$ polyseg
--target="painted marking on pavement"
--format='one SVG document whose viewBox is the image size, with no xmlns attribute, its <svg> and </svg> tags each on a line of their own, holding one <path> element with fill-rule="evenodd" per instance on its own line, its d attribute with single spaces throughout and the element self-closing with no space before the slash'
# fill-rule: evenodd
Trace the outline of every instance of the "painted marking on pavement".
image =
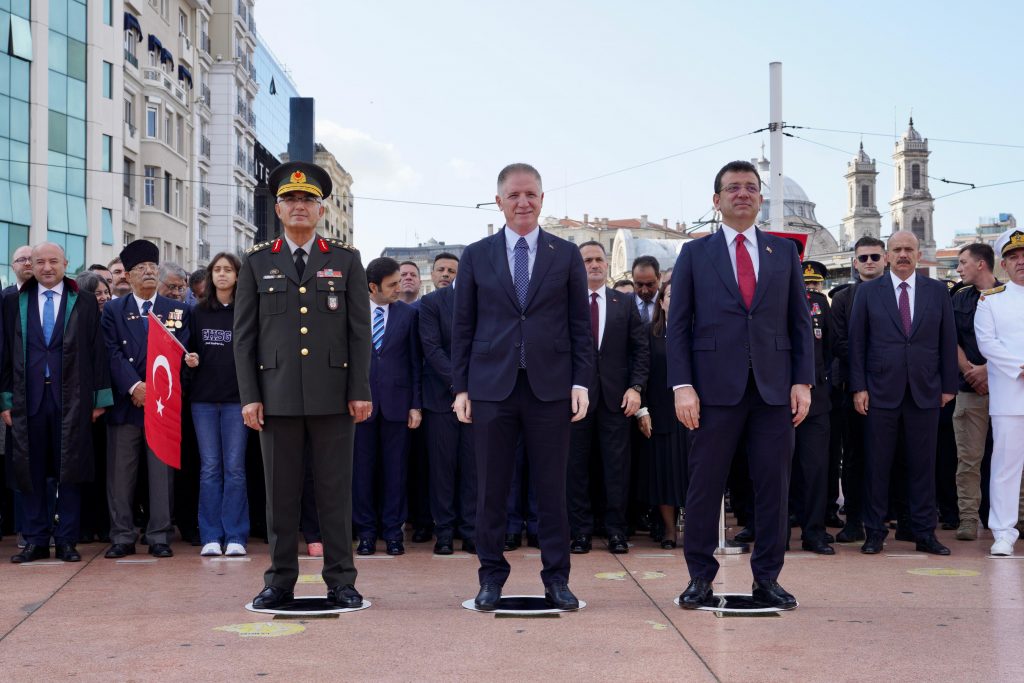
<svg viewBox="0 0 1024 683">
<path fill-rule="evenodd" d="M 935 576 L 958 577 L 973 577 L 981 575 L 979 571 L 963 569 L 939 568 L 918 568 L 916 569 L 907 570 L 907 573 L 922 576 Z"/>
<path fill-rule="evenodd" d="M 250 622 L 216 627 L 212 630 L 224 631 L 237 634 L 241 637 L 277 637 L 294 635 L 305 631 L 305 627 L 299 624 L 291 623 L 257 622 Z"/>
</svg>

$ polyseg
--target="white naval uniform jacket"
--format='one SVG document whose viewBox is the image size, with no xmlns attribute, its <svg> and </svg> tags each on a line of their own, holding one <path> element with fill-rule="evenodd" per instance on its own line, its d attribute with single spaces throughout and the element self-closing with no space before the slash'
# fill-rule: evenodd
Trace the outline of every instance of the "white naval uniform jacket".
<svg viewBox="0 0 1024 683">
<path fill-rule="evenodd" d="M 989 414 L 995 416 L 1024 416 L 1024 371 L 1021 367 L 1024 363 L 1024 286 L 1008 282 L 1001 291 L 983 294 L 979 299 L 974 322 L 978 346 L 982 355 L 986 358 L 990 399 L 989 404 Z"/>
</svg>

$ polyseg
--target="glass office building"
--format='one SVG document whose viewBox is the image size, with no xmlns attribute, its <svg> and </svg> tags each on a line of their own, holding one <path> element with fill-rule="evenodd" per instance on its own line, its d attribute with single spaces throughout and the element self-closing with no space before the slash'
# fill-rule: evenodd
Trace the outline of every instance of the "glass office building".
<svg viewBox="0 0 1024 683">
<path fill-rule="evenodd" d="M 30 69 L 32 58 L 32 42 L 29 0 L 0 0 L 0 31 L 5 38 L 4 50 L 0 50 L 0 275 L 5 286 L 15 281 L 10 267 L 12 252 L 29 241 L 29 226 L 31 222 L 31 209 L 29 187 L 29 135 Z"/>
</svg>

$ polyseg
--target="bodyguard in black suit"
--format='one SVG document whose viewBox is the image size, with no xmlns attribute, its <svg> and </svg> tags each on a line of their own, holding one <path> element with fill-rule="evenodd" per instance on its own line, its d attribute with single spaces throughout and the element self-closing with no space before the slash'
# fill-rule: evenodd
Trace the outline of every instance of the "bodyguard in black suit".
<svg viewBox="0 0 1024 683">
<path fill-rule="evenodd" d="M 911 522 L 917 550 L 944 556 L 951 552 L 936 539 L 935 462 L 940 409 L 955 397 L 958 382 L 956 332 L 951 303 L 946 284 L 915 273 L 920 256 L 918 238 L 910 231 L 897 231 L 888 239 L 887 250 L 890 274 L 860 285 L 857 290 L 850 322 L 850 384 L 856 410 L 867 417 L 864 521 L 867 537 L 861 552 L 879 554 L 889 530 L 885 524 L 889 495 L 889 476 L 897 443 L 902 434 L 908 471 Z"/>
<path fill-rule="evenodd" d="M 569 589 L 569 533 L 565 501 L 570 422 L 585 418 L 588 405 L 587 389 L 593 370 L 593 346 L 586 303 L 586 276 L 577 247 L 540 229 L 538 223 L 543 197 L 539 172 L 528 164 L 512 164 L 499 173 L 496 201 L 505 215 L 506 226 L 496 234 L 470 245 L 463 253 L 456 290 L 452 351 L 456 413 L 462 422 L 473 421 L 478 470 L 477 525 L 480 591 L 475 601 L 478 609 L 495 610 L 510 567 L 503 555 L 506 510 L 517 438 L 522 435 L 538 502 L 538 531 L 543 567 L 541 575 L 548 604 L 561 609 L 577 609 L 579 603 Z"/>
<path fill-rule="evenodd" d="M 438 289 L 420 299 L 419 328 L 424 359 L 423 378 L 423 405 L 429 460 L 431 509 L 437 538 L 434 551 L 439 554 L 452 554 L 453 538 L 456 529 L 463 539 L 463 550 L 475 552 L 476 497 L 477 493 L 476 470 L 472 440 L 472 425 L 459 422 L 452 409 L 454 398 L 451 357 L 453 312 L 455 304 L 455 289 L 450 280 L 444 280 Z M 449 254 L 446 260 L 457 267 L 458 260 Z"/>
<path fill-rule="evenodd" d="M 596 365 L 588 390 L 589 405 L 587 417 L 571 425 L 571 446 L 567 482 L 568 511 L 572 540 L 570 548 L 573 553 L 587 553 L 591 547 L 594 522 L 591 504 L 590 470 L 592 453 L 597 450 L 602 471 L 605 497 L 605 525 L 610 553 L 620 554 L 628 552 L 626 515 L 630 485 L 630 419 L 639 409 L 649 370 L 650 349 L 645 329 L 632 296 L 622 295 L 606 286 L 608 266 L 605 249 L 598 241 L 582 243 L 579 248 L 588 277 L 587 305 L 590 313 L 591 333 L 596 349 Z"/>
<path fill-rule="evenodd" d="M 22 531 L 28 545 L 11 559 L 16 563 L 48 558 L 51 534 L 54 539 L 57 558 L 71 563 L 81 560 L 75 547 L 80 535 L 80 484 L 91 480 L 93 474 L 92 423 L 113 402 L 109 386 L 109 369 L 100 331 L 98 306 L 92 294 L 80 292 L 74 280 L 64 277 L 67 261 L 61 246 L 44 242 L 32 251 L 34 274 L 17 292 L 4 298 L 3 327 L 7 334 L 3 344 L 3 370 L 0 376 L 0 406 L 4 421 L 14 433 L 14 448 L 10 458 L 15 482 L 22 495 L 24 518 Z M 48 503 L 47 477 L 58 479 L 56 510 L 60 522 L 55 525 Z"/>
</svg>

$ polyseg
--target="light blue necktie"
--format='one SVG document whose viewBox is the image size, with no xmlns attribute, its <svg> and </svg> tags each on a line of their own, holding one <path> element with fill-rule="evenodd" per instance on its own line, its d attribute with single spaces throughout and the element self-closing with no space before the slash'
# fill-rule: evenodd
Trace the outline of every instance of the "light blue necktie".
<svg viewBox="0 0 1024 683">
<path fill-rule="evenodd" d="M 43 321 L 42 319 L 44 339 L 47 346 L 49 346 L 54 328 L 55 324 L 55 318 L 54 305 L 53 298 L 55 293 L 51 290 L 47 290 L 43 293 L 46 298 L 43 309 Z M 47 362 L 45 370 L 45 377 L 50 377 L 50 370 Z"/>
<path fill-rule="evenodd" d="M 524 237 L 520 237 L 514 248 L 513 261 L 514 265 L 513 274 L 514 285 L 521 310 L 525 309 L 529 285 L 529 250 L 528 245 Z M 525 339 L 521 338 L 519 368 L 526 368 Z"/>
<path fill-rule="evenodd" d="M 381 348 L 384 331 L 384 309 L 379 306 L 375 308 L 372 329 L 372 341 L 374 349 L 379 352 Z"/>
</svg>

